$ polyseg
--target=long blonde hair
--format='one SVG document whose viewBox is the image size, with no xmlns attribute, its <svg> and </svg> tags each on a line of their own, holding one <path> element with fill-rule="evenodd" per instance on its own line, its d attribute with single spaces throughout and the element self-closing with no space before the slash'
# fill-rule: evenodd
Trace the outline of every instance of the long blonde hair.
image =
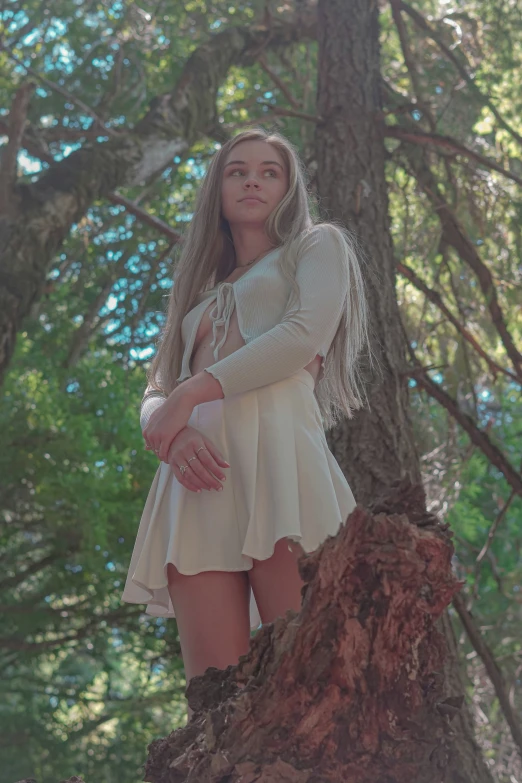
<svg viewBox="0 0 522 783">
<path fill-rule="evenodd" d="M 310 211 L 311 198 L 308 192 L 305 172 L 294 144 L 280 134 L 257 127 L 239 133 L 218 149 L 211 161 L 198 192 L 192 219 L 187 229 L 173 278 L 164 326 L 158 339 L 157 350 L 147 373 L 149 387 L 167 395 L 176 388 L 184 350 L 181 329 L 183 318 L 193 307 L 198 294 L 211 288 L 228 277 L 236 267 L 235 253 L 228 221 L 223 218 L 221 211 L 221 189 L 224 166 L 229 152 L 238 143 L 251 140 L 268 142 L 281 154 L 289 172 L 289 189 L 266 220 L 265 231 L 273 246 L 282 248 L 277 260 L 282 273 L 296 293 L 298 286 L 294 278 L 296 260 L 299 255 L 299 245 L 317 222 L 312 217 Z M 362 350 L 370 347 L 368 332 L 368 309 L 361 267 L 364 257 L 358 252 L 354 238 L 349 231 L 331 220 L 320 225 L 328 226 L 340 239 L 348 272 L 349 288 L 343 313 L 334 339 L 326 357 L 323 378 L 315 384 L 315 393 L 325 429 L 329 429 L 343 417 L 353 418 L 354 411 L 363 406 L 361 376 L 358 364 Z"/>
</svg>

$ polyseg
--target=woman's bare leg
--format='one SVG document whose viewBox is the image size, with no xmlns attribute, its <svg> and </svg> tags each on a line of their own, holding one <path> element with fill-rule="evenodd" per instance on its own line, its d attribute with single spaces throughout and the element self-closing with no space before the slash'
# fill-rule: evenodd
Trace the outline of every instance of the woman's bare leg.
<svg viewBox="0 0 522 783">
<path fill-rule="evenodd" d="M 249 583 L 247 572 L 208 571 L 193 575 L 183 575 L 170 563 L 167 570 L 170 594 L 176 617 L 187 684 L 193 676 L 203 674 L 210 665 L 225 670 L 229 664 L 237 664 L 240 656 L 248 652 L 250 641 L 249 597 Z M 193 713 L 187 704 L 189 723 Z"/>
<path fill-rule="evenodd" d="M 263 624 L 273 622 L 276 617 L 284 616 L 287 610 L 292 609 L 300 611 L 302 602 L 301 591 L 304 584 L 299 574 L 297 562 L 303 551 L 300 544 L 287 538 L 283 538 L 276 542 L 273 555 L 265 560 L 253 560 L 253 568 L 247 572 Z"/>
</svg>

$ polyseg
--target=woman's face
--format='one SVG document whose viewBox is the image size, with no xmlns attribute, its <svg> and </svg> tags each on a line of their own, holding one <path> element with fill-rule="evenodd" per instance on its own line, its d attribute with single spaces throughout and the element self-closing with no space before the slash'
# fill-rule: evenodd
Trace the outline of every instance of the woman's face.
<svg viewBox="0 0 522 783">
<path fill-rule="evenodd" d="M 224 218 L 228 220 L 230 225 L 245 225 L 250 224 L 263 225 L 268 217 L 288 190 L 288 174 L 284 160 L 276 148 L 264 141 L 258 140 L 239 142 L 229 153 L 225 162 L 222 184 L 222 213 Z"/>
</svg>

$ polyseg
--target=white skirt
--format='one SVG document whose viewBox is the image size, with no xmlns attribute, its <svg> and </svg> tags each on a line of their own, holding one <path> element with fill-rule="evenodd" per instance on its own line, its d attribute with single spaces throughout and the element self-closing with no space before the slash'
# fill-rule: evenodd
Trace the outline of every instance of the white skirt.
<svg viewBox="0 0 522 783">
<path fill-rule="evenodd" d="M 314 379 L 306 369 L 301 370 L 278 382 L 196 406 L 188 423 L 203 433 L 216 445 L 231 466 L 223 469 L 227 478 L 220 492 L 202 489 L 200 494 L 182 487 L 168 464 L 160 462 L 147 498 L 138 530 L 122 600 L 130 603 L 147 604 L 147 614 L 164 617 L 175 617 L 167 586 L 167 564 L 172 563 L 181 574 L 192 575 L 205 571 L 249 571 L 254 559 L 263 560 L 272 556 L 277 541 L 286 537 L 298 542 L 306 553 L 316 550 L 329 535 L 334 536 L 356 504 L 349 485 L 327 444 L 318 404 L 314 394 Z M 254 596 L 250 589 L 250 626 L 252 630 L 260 626 L 261 620 Z"/>
</svg>

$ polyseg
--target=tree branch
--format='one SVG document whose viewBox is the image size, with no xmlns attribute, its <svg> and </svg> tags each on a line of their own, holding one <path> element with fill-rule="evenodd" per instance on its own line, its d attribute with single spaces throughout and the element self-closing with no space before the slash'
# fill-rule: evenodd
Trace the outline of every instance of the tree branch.
<svg viewBox="0 0 522 783">
<path fill-rule="evenodd" d="M 32 82 L 26 82 L 16 91 L 9 116 L 7 127 L 8 143 L 4 148 L 0 160 L 0 214 L 5 213 L 10 209 L 13 196 L 13 188 L 16 182 L 18 153 L 20 148 L 24 131 L 29 102 L 36 85 Z"/>
<path fill-rule="evenodd" d="M 459 320 L 455 317 L 444 303 L 440 294 L 427 286 L 413 270 L 405 264 L 397 262 L 397 270 L 407 278 L 418 290 L 422 291 L 425 295 L 447 318 L 455 327 L 460 334 L 472 345 L 475 350 L 486 362 L 492 373 L 495 381 L 498 372 L 502 373 L 516 381 L 517 377 L 510 371 L 496 363 L 484 350 L 473 336 Z"/>
<path fill-rule="evenodd" d="M 460 155 L 476 162 L 488 169 L 496 171 L 519 185 L 522 185 L 522 178 L 509 171 L 494 161 L 470 149 L 452 137 L 416 130 L 418 129 L 407 129 L 400 126 L 391 126 L 387 125 L 385 129 L 385 135 L 391 138 L 395 138 L 413 143 L 420 146 L 430 145 L 447 149 Z"/>
<path fill-rule="evenodd" d="M 498 699 L 507 722 L 511 731 L 511 735 L 521 757 L 522 757 L 522 727 L 515 710 L 511 704 L 502 673 L 496 661 L 492 652 L 482 636 L 471 613 L 466 609 L 463 597 L 459 594 L 455 594 L 452 602 L 466 631 L 472 645 L 483 662 Z"/>
<path fill-rule="evenodd" d="M 496 288 L 491 274 L 462 228 L 456 216 L 442 195 L 434 175 L 422 156 L 418 154 L 413 154 L 411 148 L 405 150 L 408 162 L 420 186 L 434 206 L 442 227 L 442 236 L 445 242 L 454 248 L 460 257 L 473 271 L 484 295 L 487 307 L 501 340 L 512 363 L 518 379 L 522 379 L 522 355 L 518 350 L 508 329 L 497 296 Z"/>
<path fill-rule="evenodd" d="M 75 142 L 83 140 L 87 140 L 94 141 L 100 134 L 100 130 L 92 126 L 88 129 L 76 128 L 69 128 L 61 126 L 55 126 L 48 128 L 37 127 L 37 128 L 26 125 L 26 136 L 34 134 L 42 143 L 46 145 L 52 142 Z M 7 133 L 8 126 L 8 122 L 4 119 L 0 117 L 0 133 Z M 24 138 L 24 143 L 29 139 Z M 52 158 L 50 162 L 55 162 Z"/>
<path fill-rule="evenodd" d="M 486 432 L 480 429 L 469 415 L 461 410 L 456 400 L 451 397 L 442 387 L 430 378 L 418 359 L 409 341 L 405 335 L 407 347 L 414 366 L 410 370 L 409 374 L 421 388 L 425 390 L 429 396 L 438 401 L 467 433 L 470 439 L 496 468 L 503 474 L 507 482 L 518 495 L 522 497 L 522 475 L 516 471 L 507 458 L 490 439 Z"/>
<path fill-rule="evenodd" d="M 19 571 L 12 576 L 5 578 L 0 584 L 0 590 L 6 590 L 17 586 L 25 581 L 28 577 L 36 574 L 43 570 L 49 565 L 61 557 L 59 552 L 54 551 L 37 561 L 35 561 L 28 566 L 23 571 Z"/>
<path fill-rule="evenodd" d="M 109 266 L 105 279 L 101 282 L 101 286 L 84 314 L 82 322 L 78 328 L 74 331 L 67 355 L 62 364 L 63 368 L 69 369 L 75 366 L 78 361 L 83 350 L 88 343 L 94 331 L 92 326 L 96 319 L 100 309 L 106 301 L 113 287 L 115 281 L 123 272 L 126 264 L 133 250 L 127 249 L 127 251 L 122 253 L 117 262 Z"/>
<path fill-rule="evenodd" d="M 394 21 L 396 26 L 405 63 L 410 79 L 412 85 L 413 91 L 418 103 L 416 108 L 420 108 L 423 112 L 428 120 L 431 129 L 434 130 L 436 125 L 433 118 L 431 108 L 422 100 L 422 91 L 417 67 L 409 45 L 407 31 L 401 13 L 401 0 L 390 0 L 390 4 Z"/>
<path fill-rule="evenodd" d="M 97 626 L 103 621 L 109 623 L 124 618 L 137 616 L 139 613 L 135 607 L 129 605 L 122 608 L 119 608 L 107 613 L 94 616 L 88 614 L 89 620 L 82 627 L 70 634 L 52 639 L 48 639 L 37 642 L 32 642 L 16 637 L 8 637 L 0 638 L 0 649 L 13 650 L 20 652 L 40 652 L 44 650 L 49 650 L 58 647 L 63 647 L 70 642 L 78 642 L 92 631 L 93 627 Z"/>
<path fill-rule="evenodd" d="M 508 499 L 504 504 L 502 508 L 496 516 L 488 532 L 485 543 L 476 558 L 474 574 L 475 578 L 473 588 L 470 599 L 467 606 L 467 610 L 470 611 L 472 601 L 476 599 L 478 595 L 480 570 L 482 561 L 486 555 L 491 554 L 489 550 L 499 526 L 506 514 L 516 494 L 513 489 Z"/>
<path fill-rule="evenodd" d="M 289 103 L 295 110 L 299 110 L 301 106 L 299 102 L 292 94 L 290 90 L 281 79 L 270 67 L 267 62 L 265 54 L 263 54 L 257 59 L 263 69 L 269 76 L 274 83 L 287 99 Z"/>
<path fill-rule="evenodd" d="M 139 218 L 142 222 L 149 225 L 168 237 L 171 243 L 177 244 L 182 241 L 182 236 L 162 220 L 150 214 L 133 202 L 120 194 L 116 190 L 108 195 L 108 200 L 113 203 L 121 205 L 125 207 L 127 211 Z"/>
</svg>

